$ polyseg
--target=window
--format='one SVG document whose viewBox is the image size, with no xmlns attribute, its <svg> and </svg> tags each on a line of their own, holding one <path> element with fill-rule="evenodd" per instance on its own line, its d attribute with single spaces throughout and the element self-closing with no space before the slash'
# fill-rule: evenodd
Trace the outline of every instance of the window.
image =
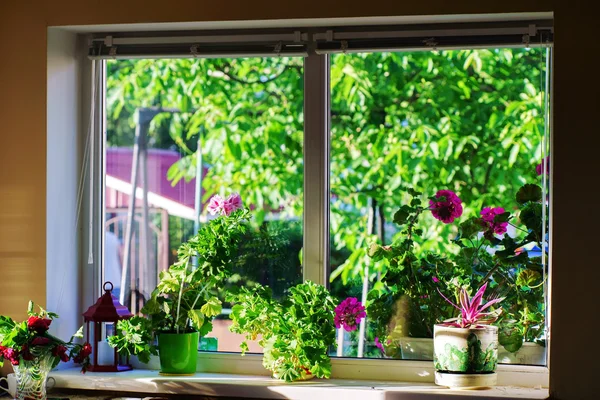
<svg viewBox="0 0 600 400">
<path fill-rule="evenodd" d="M 523 223 L 515 195 L 523 184 L 538 183 L 544 200 L 550 188 L 545 173 L 539 178 L 535 169 L 549 153 L 548 104 L 549 36 L 521 22 L 522 31 L 492 29 L 487 37 L 483 29 L 432 38 L 431 27 L 367 32 L 352 28 L 316 33 L 283 33 L 272 45 L 256 44 L 228 44 L 189 45 L 201 36 L 167 46 L 154 45 L 151 37 L 136 41 L 124 36 L 118 47 L 104 46 L 91 48 L 91 54 L 106 60 L 106 109 L 104 227 L 104 280 L 114 281 L 122 302 L 138 313 L 154 287 L 159 273 L 173 263 L 176 249 L 210 218 L 205 206 L 212 195 L 239 192 L 245 204 L 253 210 L 252 228 L 232 285 L 266 284 L 279 296 L 306 278 L 328 286 L 339 301 L 351 295 L 370 305 L 368 316 L 356 332 L 338 334 L 338 346 L 330 354 L 341 357 L 431 360 L 431 326 L 454 315 L 437 291 L 450 292 L 468 281 L 491 280 L 494 293 L 505 298 L 501 323 L 506 351 L 500 358 L 505 363 L 545 365 L 547 257 L 549 236 L 547 207 L 540 205 L 541 237 L 518 244 L 512 255 L 524 254 L 511 265 L 495 266 L 493 252 L 508 250 L 501 237 L 517 237 L 530 227 Z M 429 251 L 442 255 L 428 269 L 416 267 L 409 277 L 391 288 L 389 262 L 369 254 L 372 246 L 396 244 L 403 236 L 394 214 L 404 204 L 425 204 L 441 189 L 453 190 L 462 200 L 463 213 L 454 224 L 443 223 L 425 209 L 419 219 L 413 253 L 425 260 Z M 464 230 L 459 223 L 479 215 L 485 207 L 501 207 L 512 214 L 505 234 L 496 232 L 491 247 L 480 234 L 470 238 L 481 254 L 460 266 L 442 258 L 448 254 L 473 255 L 455 240 Z M 210 334 L 219 342 L 204 340 L 201 349 L 237 352 L 241 339 L 228 332 L 227 307 Z M 282 242 L 269 243 L 269 231 L 285 232 Z M 212 58 L 198 58 L 200 50 Z M 212 37 L 205 43 L 219 43 Z"/>
<path fill-rule="evenodd" d="M 255 282 L 272 287 L 275 297 L 281 297 L 287 288 L 302 281 L 301 251 L 303 238 L 302 224 L 303 206 L 303 72 L 302 58 L 270 58 L 164 59 L 120 60 L 107 61 L 105 173 L 105 194 L 104 279 L 113 282 L 115 295 L 134 312 L 138 313 L 156 285 L 159 272 L 166 269 L 176 261 L 178 247 L 193 235 L 211 215 L 207 211 L 208 200 L 215 194 L 226 196 L 234 192 L 241 193 L 244 204 L 253 209 L 252 229 L 247 232 L 244 248 L 230 285 L 247 285 Z M 240 337 L 229 332 L 228 305 L 214 322 L 212 335 L 218 342 L 207 340 L 201 346 L 224 351 L 239 351 Z M 276 244 L 269 232 L 281 232 Z M 135 202 L 132 202 L 132 188 L 136 188 Z M 250 350 L 260 352 L 261 348 L 255 345 Z"/>
<path fill-rule="evenodd" d="M 433 352 L 433 325 L 455 316 L 455 310 L 437 292 L 453 293 L 457 287 L 490 279 L 494 294 L 505 298 L 500 323 L 500 362 L 545 365 L 546 262 L 540 258 L 544 240 L 521 239 L 528 234 L 515 195 L 524 184 L 542 185 L 542 179 L 535 171 L 546 153 L 545 106 L 546 48 L 491 48 L 468 50 L 336 54 L 331 57 L 331 228 L 330 283 L 338 298 L 355 297 L 371 303 L 365 325 L 355 332 L 340 335 L 336 354 L 340 356 L 431 360 Z M 423 232 L 414 235 L 414 248 L 390 260 L 369 256 L 370 245 L 400 244 L 406 237 L 403 223 L 398 224 L 394 214 L 404 204 L 428 205 L 428 198 L 439 190 L 452 190 L 462 199 L 463 214 L 453 223 L 444 223 L 425 210 L 415 227 Z M 460 223 L 471 217 L 478 217 L 485 207 L 501 207 L 516 217 L 494 235 L 495 247 L 480 234 L 470 240 L 454 241 L 462 231 Z M 529 254 L 518 260 L 493 258 L 492 253 L 506 249 L 500 238 L 512 236 L 520 245 L 518 250 Z M 401 259 L 411 253 L 418 259 L 402 263 Z M 466 255 L 448 263 L 450 254 Z M 421 193 L 415 196 L 410 195 L 411 188 Z M 401 263 L 397 267 L 390 264 L 392 260 Z"/>
</svg>

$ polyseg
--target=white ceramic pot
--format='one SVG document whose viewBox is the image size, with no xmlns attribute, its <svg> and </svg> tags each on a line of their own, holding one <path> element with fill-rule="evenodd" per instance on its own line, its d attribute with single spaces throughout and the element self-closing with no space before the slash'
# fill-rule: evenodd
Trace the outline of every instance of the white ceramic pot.
<svg viewBox="0 0 600 400">
<path fill-rule="evenodd" d="M 479 328 L 458 328 L 441 325 L 434 325 L 434 364 L 436 371 L 436 383 L 444 386 L 476 388 L 495 385 L 496 381 L 495 372 L 498 360 L 498 328 L 493 326 L 486 326 Z"/>
<path fill-rule="evenodd" d="M 498 363 L 514 364 L 537 365 L 546 365 L 546 348 L 538 344 L 530 342 L 525 342 L 519 350 L 515 352 L 508 352 L 503 346 L 499 346 L 498 353 Z"/>
</svg>

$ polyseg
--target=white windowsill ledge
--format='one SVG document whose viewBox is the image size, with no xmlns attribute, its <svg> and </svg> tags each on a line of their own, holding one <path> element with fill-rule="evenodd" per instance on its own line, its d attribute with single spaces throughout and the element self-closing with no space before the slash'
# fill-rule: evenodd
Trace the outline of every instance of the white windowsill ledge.
<svg viewBox="0 0 600 400">
<path fill-rule="evenodd" d="M 272 399 L 306 399 L 310 400 L 329 399 L 361 400 L 431 400 L 446 396 L 452 400 L 467 399 L 545 399 L 549 397 L 548 389 L 543 389 L 501 386 L 490 389 L 473 391 L 465 390 L 452 390 L 426 383 L 378 382 L 333 379 L 329 380 L 316 379 L 302 382 L 286 383 L 263 376 L 237 375 L 210 373 L 198 373 L 193 376 L 177 377 L 159 375 L 158 371 L 148 370 L 136 370 L 118 373 L 91 373 L 81 374 L 79 368 L 53 371 L 50 376 L 54 379 L 54 388 L 74 390 L 93 390 L 141 393 L 195 395 Z"/>
</svg>

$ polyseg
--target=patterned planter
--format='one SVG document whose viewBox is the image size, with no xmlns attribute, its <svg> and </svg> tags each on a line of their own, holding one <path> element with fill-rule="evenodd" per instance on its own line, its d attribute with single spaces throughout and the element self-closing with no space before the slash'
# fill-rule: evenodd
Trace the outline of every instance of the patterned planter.
<svg viewBox="0 0 600 400">
<path fill-rule="evenodd" d="M 496 368 L 498 360 L 498 327 L 488 326 L 477 328 L 459 328 L 434 325 L 434 364 L 436 371 L 436 384 L 452 387 L 466 387 L 471 388 L 493 386 L 496 382 Z"/>
</svg>

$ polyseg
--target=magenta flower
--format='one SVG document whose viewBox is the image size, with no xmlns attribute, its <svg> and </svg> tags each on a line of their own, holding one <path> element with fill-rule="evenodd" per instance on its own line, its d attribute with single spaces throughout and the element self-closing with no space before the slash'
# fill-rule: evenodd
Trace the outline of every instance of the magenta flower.
<svg viewBox="0 0 600 400">
<path fill-rule="evenodd" d="M 355 298 L 347 298 L 338 305 L 335 310 L 335 316 L 334 321 L 337 329 L 342 327 L 348 332 L 356 330 L 361 320 L 366 317 L 365 307 Z"/>
<path fill-rule="evenodd" d="M 508 222 L 494 222 L 496 216 L 505 213 L 504 208 L 500 207 L 484 207 L 481 212 L 482 218 L 488 231 L 492 231 L 497 234 L 504 234 L 507 230 Z"/>
<path fill-rule="evenodd" d="M 430 208 L 432 213 L 435 218 L 447 224 L 453 222 L 454 220 L 462 215 L 463 209 L 461 199 L 453 192 L 449 190 L 439 190 L 435 196 L 436 201 L 430 199 Z"/>
<path fill-rule="evenodd" d="M 238 209 L 242 208 L 243 204 L 241 198 L 241 196 L 237 193 L 233 193 L 224 201 L 223 210 L 226 215 L 229 215 L 234 211 Z"/>
<path fill-rule="evenodd" d="M 209 201 L 207 208 L 208 212 L 212 215 L 223 214 L 224 212 L 225 200 L 219 195 L 213 195 Z"/>
<path fill-rule="evenodd" d="M 374 340 L 375 346 L 383 353 L 381 354 L 385 354 L 385 350 L 382 343 L 380 342 L 378 337 L 375 337 L 375 342 Z"/>
<path fill-rule="evenodd" d="M 432 276 L 432 279 L 434 283 L 438 283 L 440 281 L 436 276 Z"/>
<path fill-rule="evenodd" d="M 549 174 L 550 172 L 550 158 L 548 155 L 541 163 L 536 166 L 536 172 L 538 176 L 542 175 L 543 169 L 543 165 L 545 160 L 546 166 L 546 174 Z"/>
</svg>

